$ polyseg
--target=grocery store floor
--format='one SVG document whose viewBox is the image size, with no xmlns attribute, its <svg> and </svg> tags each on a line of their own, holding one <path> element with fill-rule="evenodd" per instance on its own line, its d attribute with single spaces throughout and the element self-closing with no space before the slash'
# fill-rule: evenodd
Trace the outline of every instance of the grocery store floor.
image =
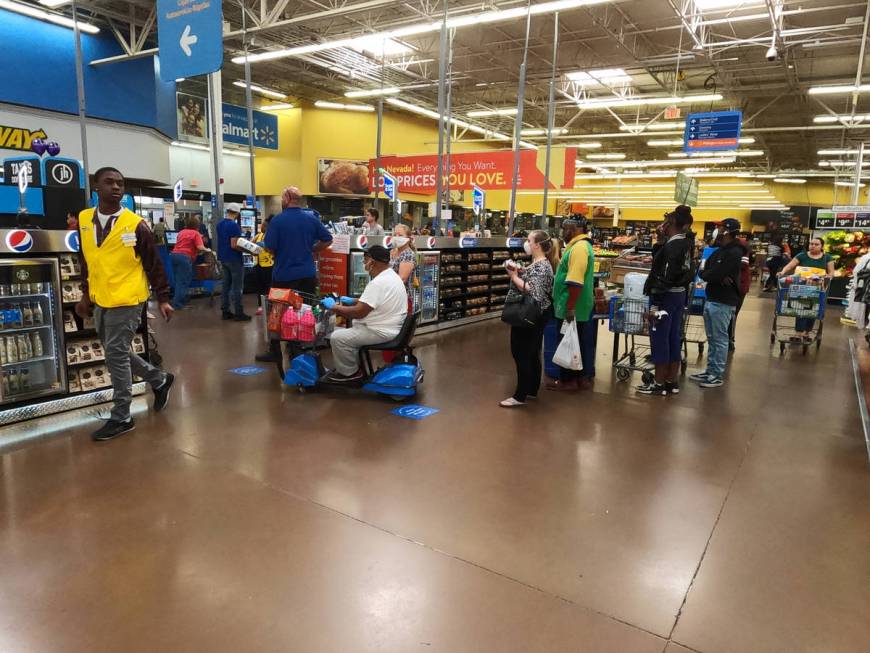
<svg viewBox="0 0 870 653">
<path fill-rule="evenodd" d="M 580 395 L 543 394 L 539 402 L 511 412 L 496 405 L 510 390 L 514 376 L 504 327 L 497 321 L 417 338 L 427 374 L 419 402 L 441 411 L 419 422 L 395 416 L 390 401 L 353 394 L 307 394 L 281 389 L 273 372 L 239 377 L 227 370 L 250 363 L 259 341 L 255 326 L 223 322 L 203 303 L 159 331 L 160 349 L 179 380 L 168 411 L 155 416 L 137 399 L 137 431 L 99 446 L 87 437 L 95 425 L 86 412 L 40 423 L 47 436 L 0 457 L 0 652 L 110 651 L 491 652 L 867 651 L 870 632 L 870 476 L 847 345 L 850 335 L 832 310 L 820 353 L 771 355 L 767 341 L 773 301 L 750 298 L 740 319 L 736 354 L 726 388 L 706 391 L 687 385 L 679 398 L 643 398 L 611 378 L 609 335 L 602 329 L 596 390 Z"/>
</svg>

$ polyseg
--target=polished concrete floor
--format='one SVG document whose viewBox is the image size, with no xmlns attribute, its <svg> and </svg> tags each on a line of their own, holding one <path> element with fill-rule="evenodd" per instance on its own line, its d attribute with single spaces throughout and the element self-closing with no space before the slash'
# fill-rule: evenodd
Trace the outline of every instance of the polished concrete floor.
<svg viewBox="0 0 870 653">
<path fill-rule="evenodd" d="M 678 398 L 645 398 L 611 377 L 609 335 L 602 328 L 596 389 L 580 395 L 543 394 L 538 402 L 509 412 L 496 406 L 512 389 L 513 373 L 505 328 L 497 321 L 417 338 L 418 353 L 427 371 L 419 402 L 441 411 L 419 422 L 391 414 L 395 403 L 352 393 L 300 394 L 280 387 L 273 369 L 256 376 L 237 376 L 228 369 L 249 364 L 258 345 L 257 326 L 222 322 L 205 302 L 159 329 L 160 350 L 179 380 L 169 410 L 157 416 L 136 400 L 137 431 L 101 446 L 89 441 L 93 409 L 26 427 L 45 436 L 0 456 L 0 652 L 142 651 L 445 652 L 842 652 L 870 650 L 870 473 L 857 405 L 845 330 L 832 310 L 820 352 L 771 354 L 768 343 L 772 301 L 750 298 L 740 318 L 736 353 L 726 388 L 705 391 L 687 384 Z M 20 432 L 0 429 L 0 447 Z"/>
</svg>

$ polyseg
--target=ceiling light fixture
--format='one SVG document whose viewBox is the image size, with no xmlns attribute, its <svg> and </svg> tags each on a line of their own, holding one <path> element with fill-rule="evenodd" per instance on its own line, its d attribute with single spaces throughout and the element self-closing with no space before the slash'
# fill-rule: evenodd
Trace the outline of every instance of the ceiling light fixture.
<svg viewBox="0 0 870 653">
<path fill-rule="evenodd" d="M 366 52 L 375 56 L 393 56 L 412 52 L 412 48 L 405 44 L 390 38 L 382 38 L 375 35 L 355 38 L 355 43 L 350 47 L 359 52 Z"/>
<path fill-rule="evenodd" d="M 469 117 L 481 117 L 502 116 L 515 115 L 519 112 L 517 108 L 498 108 L 500 109 L 482 110 L 475 110 L 465 113 Z"/>
<path fill-rule="evenodd" d="M 277 103 L 271 105 L 265 106 L 261 106 L 258 110 L 265 111 L 276 111 L 281 110 L 290 109 L 294 108 L 294 105 L 290 103 Z"/>
<path fill-rule="evenodd" d="M 632 82 L 632 77 L 620 68 L 581 71 L 570 72 L 565 75 L 567 79 L 582 86 L 595 86 L 602 85 L 610 87 L 618 86 L 628 84 Z"/>
<path fill-rule="evenodd" d="M 586 155 L 587 159 L 610 160 L 624 160 L 627 156 L 623 153 L 591 153 Z"/>
<path fill-rule="evenodd" d="M 848 122 L 858 123 L 870 120 L 870 114 L 857 114 L 853 116 L 849 114 L 841 115 L 835 115 L 826 114 L 814 116 L 813 122 L 817 124 L 831 124 L 839 122 Z"/>
<path fill-rule="evenodd" d="M 345 97 L 353 98 L 372 97 L 388 95 L 394 95 L 399 93 L 400 89 L 396 87 L 386 87 L 381 89 L 361 90 L 348 91 L 344 93 Z"/>
<path fill-rule="evenodd" d="M 733 157 L 712 158 L 703 158 L 680 160 L 662 160 L 640 161 L 624 161 L 610 163 L 606 165 L 617 167 L 628 168 L 636 168 L 693 165 L 718 165 L 726 163 L 732 163 L 737 160 Z M 577 161 L 577 167 L 594 167 L 597 165 L 581 161 Z"/>
<path fill-rule="evenodd" d="M 210 152 L 212 150 L 209 146 L 184 142 L 172 141 L 171 146 L 194 150 Z M 243 157 L 250 157 L 250 153 L 238 150 L 222 149 L 222 154 Z"/>
<path fill-rule="evenodd" d="M 575 103 L 578 108 L 591 110 L 643 106 L 686 104 L 718 101 L 723 99 L 722 95 L 718 93 L 706 94 L 682 96 L 650 97 L 638 97 L 618 99 L 604 98 L 582 100 Z"/>
<path fill-rule="evenodd" d="M 700 156 L 725 157 L 758 157 L 766 155 L 763 150 L 754 150 L 748 149 L 746 150 L 730 150 L 718 152 L 689 153 L 681 152 L 676 152 L 668 153 L 668 158 L 696 158 Z"/>
<path fill-rule="evenodd" d="M 807 183 L 805 179 L 789 178 L 785 178 L 777 177 L 773 178 L 773 182 L 778 183 L 801 184 Z"/>
<path fill-rule="evenodd" d="M 670 139 L 666 140 L 651 140 L 647 141 L 647 145 L 651 147 L 665 147 L 676 146 L 681 147 L 685 144 L 683 139 Z M 752 137 L 742 137 L 738 139 L 738 144 L 752 144 L 756 142 L 756 139 Z"/>
<path fill-rule="evenodd" d="M 265 88 L 252 84 L 250 86 L 250 90 L 275 99 L 286 99 L 287 95 L 283 93 Z M 242 88 L 249 88 L 244 81 L 235 81 L 232 85 Z"/>
<path fill-rule="evenodd" d="M 639 124 L 624 124 L 619 126 L 619 130 L 638 133 L 646 131 L 680 130 L 685 128 L 685 122 L 653 122 L 655 123 Z"/>
<path fill-rule="evenodd" d="M 0 0 L 0 9 L 5 9 L 9 11 L 28 16 L 40 20 L 53 23 L 67 28 L 74 29 L 77 21 L 79 30 L 89 34 L 96 34 L 100 32 L 99 27 L 87 22 L 80 20 L 74 20 L 65 16 L 51 12 L 46 11 L 33 6 L 7 0 Z"/>
<path fill-rule="evenodd" d="M 824 160 L 819 162 L 819 167 L 856 167 L 856 161 Z M 870 161 L 861 161 L 861 167 L 866 167 L 870 166 Z"/>
<path fill-rule="evenodd" d="M 598 149 L 602 147 L 602 142 L 592 141 L 590 142 L 584 142 L 578 143 L 574 145 L 566 146 L 567 147 L 571 147 L 579 149 Z"/>
<path fill-rule="evenodd" d="M 547 129 L 521 129 L 521 136 L 542 136 L 547 135 Z M 562 128 L 555 128 L 549 131 L 554 135 L 563 135 L 568 133 L 568 129 Z"/>
<path fill-rule="evenodd" d="M 319 100 L 315 102 L 315 106 L 319 108 L 328 109 L 353 111 L 362 112 L 375 112 L 375 108 L 369 105 L 351 104 L 345 104 Z"/>
<path fill-rule="evenodd" d="M 810 87 L 808 90 L 808 94 L 812 95 L 833 94 L 849 94 L 870 91 L 870 84 L 862 84 L 858 85 L 835 85 Z"/>
<path fill-rule="evenodd" d="M 363 42 L 369 42 L 373 39 L 380 41 L 388 39 L 401 39 L 405 37 L 437 32 L 442 28 L 442 20 L 414 24 L 399 28 L 362 36 L 357 36 L 278 50 L 247 55 L 247 60 L 253 62 L 303 55 L 326 50 L 357 46 Z M 515 20 L 526 16 L 527 7 L 515 7 L 510 9 L 492 10 L 447 18 L 447 29 Z M 608 0 L 552 0 L 529 6 L 528 11 L 533 16 L 566 11 L 586 6 L 602 4 Z M 232 62 L 238 64 L 244 64 L 246 56 L 233 57 Z"/>
<path fill-rule="evenodd" d="M 842 187 L 854 187 L 855 184 L 853 182 L 837 181 L 833 183 L 835 184 L 834 185 Z M 859 188 L 861 188 L 865 187 L 865 184 L 858 184 Z"/>
<path fill-rule="evenodd" d="M 859 149 L 852 149 L 836 148 L 834 149 L 822 149 L 817 151 L 817 154 L 821 156 L 853 155 L 858 153 Z"/>
</svg>

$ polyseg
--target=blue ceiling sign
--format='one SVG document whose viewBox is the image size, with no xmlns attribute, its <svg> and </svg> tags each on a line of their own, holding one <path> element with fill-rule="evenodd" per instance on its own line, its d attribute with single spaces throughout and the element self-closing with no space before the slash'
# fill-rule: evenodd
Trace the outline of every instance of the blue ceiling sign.
<svg viewBox="0 0 870 653">
<path fill-rule="evenodd" d="M 737 149 L 742 125 L 742 111 L 722 111 L 716 112 L 691 114 L 687 116 L 684 137 L 684 152 L 695 152 L 729 150 Z"/>
<path fill-rule="evenodd" d="M 223 103 L 222 108 L 223 141 L 227 143 L 231 143 L 248 146 L 248 132 L 247 109 L 240 106 Z M 260 148 L 278 150 L 278 116 L 257 110 L 253 111 L 254 146 Z"/>
<path fill-rule="evenodd" d="M 160 76 L 165 81 L 173 81 L 178 78 L 189 77 L 215 72 L 221 68 L 223 61 L 223 35 L 222 2 L 218 0 L 157 0 L 158 26 L 158 37 L 160 64 Z"/>
</svg>

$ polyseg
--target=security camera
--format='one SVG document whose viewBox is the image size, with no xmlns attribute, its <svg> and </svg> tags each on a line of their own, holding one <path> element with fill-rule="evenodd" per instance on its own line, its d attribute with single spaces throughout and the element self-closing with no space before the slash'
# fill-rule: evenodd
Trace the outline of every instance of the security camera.
<svg viewBox="0 0 870 653">
<path fill-rule="evenodd" d="M 766 57 L 767 61 L 772 62 L 777 60 L 778 56 L 778 52 L 776 47 L 772 45 L 766 52 Z"/>
</svg>

